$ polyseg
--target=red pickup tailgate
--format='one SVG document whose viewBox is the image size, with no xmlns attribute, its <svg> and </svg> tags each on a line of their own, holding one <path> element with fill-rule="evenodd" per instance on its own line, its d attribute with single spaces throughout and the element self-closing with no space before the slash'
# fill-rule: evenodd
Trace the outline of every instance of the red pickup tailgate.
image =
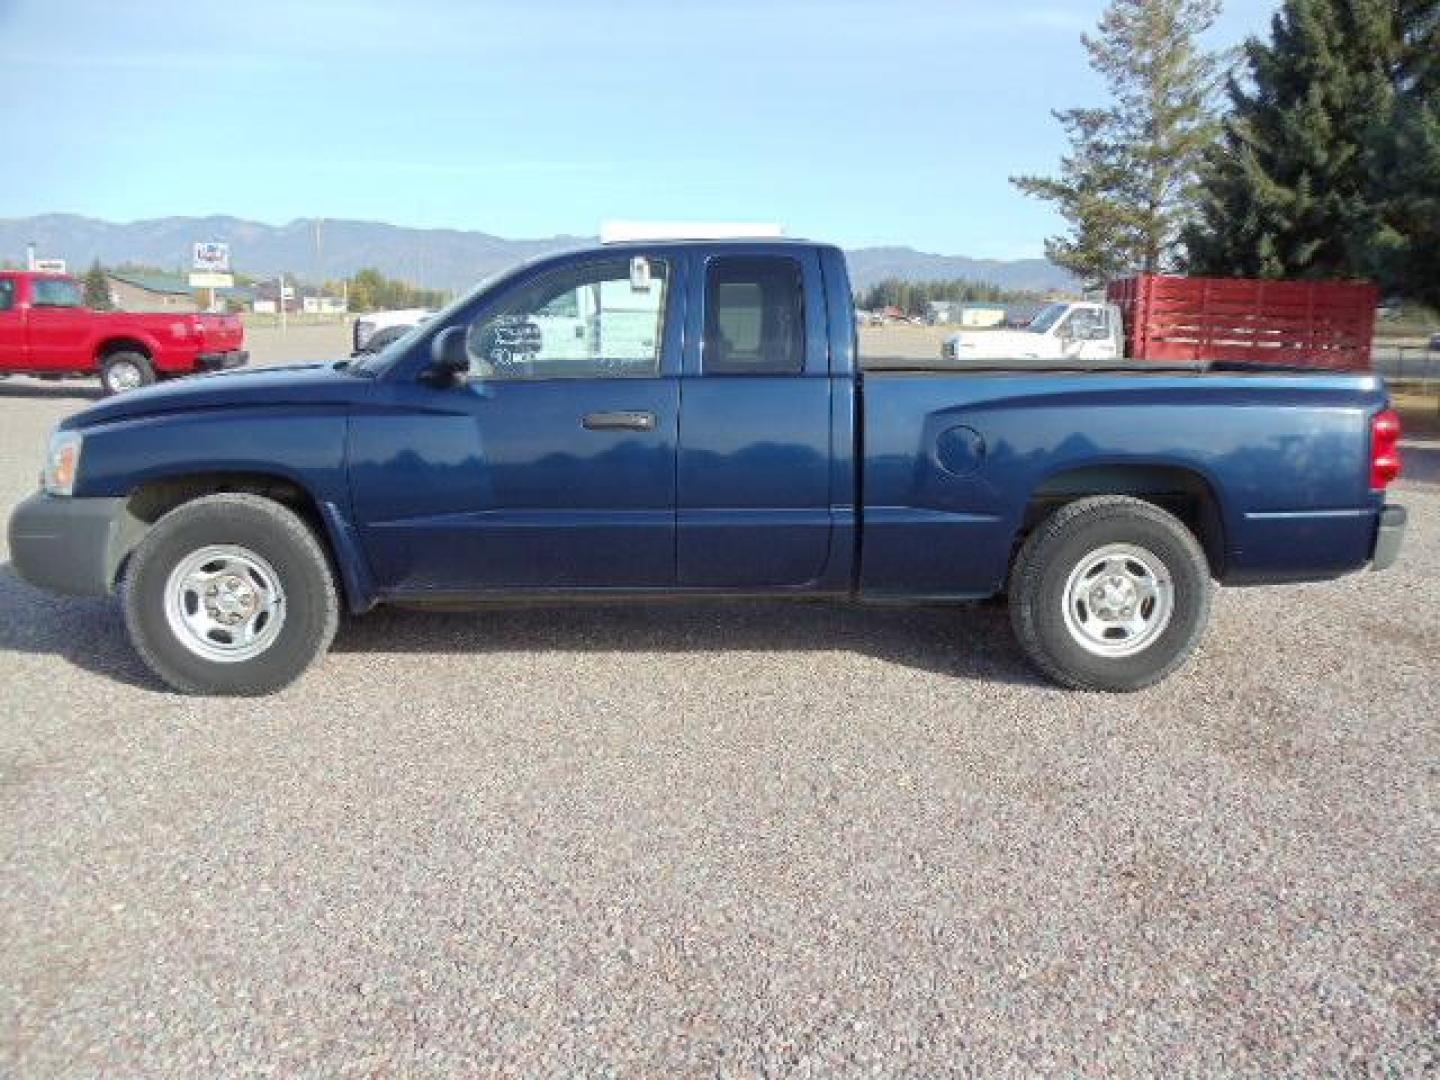
<svg viewBox="0 0 1440 1080">
<path fill-rule="evenodd" d="M 208 353 L 233 351 L 242 348 L 244 336 L 243 320 L 237 315 L 199 315 L 203 338 L 202 351 Z"/>
</svg>

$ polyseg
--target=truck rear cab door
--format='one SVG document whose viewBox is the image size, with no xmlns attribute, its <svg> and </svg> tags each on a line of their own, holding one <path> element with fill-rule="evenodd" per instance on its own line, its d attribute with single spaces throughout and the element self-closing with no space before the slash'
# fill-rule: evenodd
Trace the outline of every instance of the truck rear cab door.
<svg viewBox="0 0 1440 1080">
<path fill-rule="evenodd" d="M 680 586 L 744 591 L 822 587 L 830 560 L 832 533 L 831 456 L 832 394 L 824 284 L 817 250 L 801 246 L 757 244 L 698 250 L 692 289 L 681 402 L 677 474 L 677 579 Z"/>
</svg>

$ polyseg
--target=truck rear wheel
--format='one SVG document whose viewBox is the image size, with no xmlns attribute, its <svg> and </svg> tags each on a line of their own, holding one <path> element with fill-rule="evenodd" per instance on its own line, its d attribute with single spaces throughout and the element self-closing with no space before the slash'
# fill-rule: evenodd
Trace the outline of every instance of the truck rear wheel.
<svg viewBox="0 0 1440 1080">
<path fill-rule="evenodd" d="M 1132 692 L 1160 681 L 1181 665 L 1197 645 L 1208 619 L 1211 586 L 1207 561 L 1196 538 L 1177 518 L 1155 505 L 1131 497 L 1107 496 L 1077 500 L 1055 511 L 1025 541 L 1012 571 L 1010 593 L 1011 621 L 1020 644 L 1034 664 L 1052 680 L 1076 689 Z"/>
<path fill-rule="evenodd" d="M 179 507 L 160 519 L 132 555 L 126 577 L 124 603 L 127 628 L 140 657 L 169 686 L 186 694 L 259 695 L 279 690 L 296 680 L 330 644 L 339 621 L 336 588 L 326 555 L 311 530 L 294 513 L 274 501 L 253 495 L 228 493 L 202 497 Z"/>
<path fill-rule="evenodd" d="M 103 358 L 100 369 L 100 382 L 106 394 L 114 394 L 152 384 L 156 378 L 154 370 L 148 358 L 141 353 L 133 351 L 117 351 Z"/>
</svg>

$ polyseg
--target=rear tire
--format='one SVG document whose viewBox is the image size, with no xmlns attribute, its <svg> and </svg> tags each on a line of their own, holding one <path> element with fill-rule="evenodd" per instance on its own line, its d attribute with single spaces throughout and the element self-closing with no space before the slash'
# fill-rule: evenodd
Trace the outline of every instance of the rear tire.
<svg viewBox="0 0 1440 1080">
<path fill-rule="evenodd" d="M 296 681 L 331 643 L 338 623 L 337 593 L 328 560 L 315 535 L 297 515 L 274 501 L 253 495 L 229 493 L 201 497 L 166 514 L 150 531 L 131 557 L 124 589 L 125 618 L 132 642 L 145 663 L 168 685 L 183 693 L 250 696 L 272 693 Z"/>
<path fill-rule="evenodd" d="M 156 377 L 154 369 L 148 357 L 141 353 L 132 351 L 117 351 L 103 358 L 100 369 L 100 380 L 102 388 L 108 396 L 155 383 Z"/>
<path fill-rule="evenodd" d="M 1180 666 L 1198 644 L 1208 619 L 1211 588 L 1208 563 L 1196 538 L 1181 521 L 1155 505 L 1131 497 L 1105 496 L 1080 499 L 1055 511 L 1026 539 L 1012 571 L 1010 593 L 1011 621 L 1019 643 L 1037 668 L 1054 681 L 1075 689 L 1128 692 L 1156 684 Z"/>
</svg>

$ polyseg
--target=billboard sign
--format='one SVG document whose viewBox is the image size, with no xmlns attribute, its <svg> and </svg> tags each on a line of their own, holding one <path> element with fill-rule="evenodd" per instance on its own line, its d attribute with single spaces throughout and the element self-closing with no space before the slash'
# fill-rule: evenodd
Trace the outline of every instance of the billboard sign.
<svg viewBox="0 0 1440 1080">
<path fill-rule="evenodd" d="M 198 242 L 193 245 L 193 254 L 192 269 L 198 272 L 209 273 L 228 273 L 230 269 L 230 247 L 228 243 L 213 242 Z"/>
</svg>

